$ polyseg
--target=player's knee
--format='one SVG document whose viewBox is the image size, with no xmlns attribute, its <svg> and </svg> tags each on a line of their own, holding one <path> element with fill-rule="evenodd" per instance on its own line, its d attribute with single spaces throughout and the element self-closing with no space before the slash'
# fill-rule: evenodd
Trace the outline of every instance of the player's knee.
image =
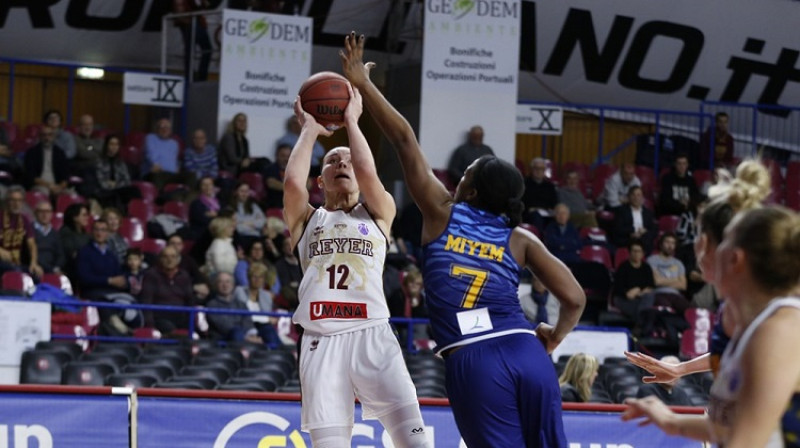
<svg viewBox="0 0 800 448">
<path fill-rule="evenodd" d="M 399 448 L 428 448 L 430 447 L 425 429 L 424 424 L 421 418 L 414 418 L 386 428 L 395 446 Z"/>
<path fill-rule="evenodd" d="M 313 448 L 349 448 L 351 445 L 351 436 L 352 428 L 337 428 L 328 428 L 312 430 L 310 432 Z"/>
</svg>

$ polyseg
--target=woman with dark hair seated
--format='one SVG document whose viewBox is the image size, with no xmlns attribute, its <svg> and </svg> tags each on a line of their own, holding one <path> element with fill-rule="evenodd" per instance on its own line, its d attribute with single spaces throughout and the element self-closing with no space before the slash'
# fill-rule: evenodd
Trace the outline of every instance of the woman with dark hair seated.
<svg viewBox="0 0 800 448">
<path fill-rule="evenodd" d="M 76 268 L 75 261 L 79 250 L 91 241 L 91 235 L 89 231 L 89 210 L 87 205 L 82 203 L 76 203 L 68 206 L 64 214 L 63 225 L 59 231 L 59 235 L 61 240 L 65 255 L 65 274 L 76 284 Z"/>
<path fill-rule="evenodd" d="M 121 140 L 117 135 L 108 135 L 104 142 L 101 155 L 95 171 L 96 180 L 84 182 L 92 185 L 81 194 L 95 197 L 103 208 L 110 207 L 125 211 L 127 203 L 132 199 L 142 197 L 139 189 L 131 185 L 131 176 L 127 165 L 120 156 Z"/>
</svg>

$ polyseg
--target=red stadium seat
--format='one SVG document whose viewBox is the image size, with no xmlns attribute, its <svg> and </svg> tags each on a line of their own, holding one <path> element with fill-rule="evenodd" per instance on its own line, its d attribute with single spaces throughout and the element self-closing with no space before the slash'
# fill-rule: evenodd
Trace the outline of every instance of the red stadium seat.
<svg viewBox="0 0 800 448">
<path fill-rule="evenodd" d="M 265 196 L 265 183 L 262 175 L 258 173 L 252 172 L 245 172 L 238 175 L 238 180 L 247 184 L 248 184 L 251 190 L 254 194 L 257 202 L 261 202 Z"/>
<path fill-rule="evenodd" d="M 62 213 L 71 205 L 77 203 L 86 203 L 85 199 L 81 196 L 76 194 L 71 194 L 67 193 L 58 195 L 56 202 L 56 212 L 60 212 Z"/>
<path fill-rule="evenodd" d="M 703 185 L 712 180 L 712 174 L 710 170 L 704 169 L 693 170 L 692 174 L 699 189 L 702 189 Z"/>
<path fill-rule="evenodd" d="M 23 137 L 28 138 L 38 139 L 40 135 L 41 130 L 45 125 L 42 123 L 33 123 L 27 125 L 24 132 Z"/>
<path fill-rule="evenodd" d="M 145 229 L 141 221 L 135 217 L 126 217 L 121 220 L 119 229 L 118 231 L 119 235 L 126 239 L 129 243 L 141 241 L 145 238 Z"/>
<path fill-rule="evenodd" d="M 2 289 L 6 291 L 28 296 L 32 294 L 35 289 L 35 285 L 31 276 L 23 272 L 7 271 L 2 276 Z"/>
<path fill-rule="evenodd" d="M 677 229 L 680 222 L 680 216 L 674 215 L 664 215 L 659 218 L 658 223 L 658 227 L 660 232 L 665 232 L 674 233 Z"/>
<path fill-rule="evenodd" d="M 7 138 L 8 142 L 12 142 L 16 140 L 19 133 L 19 128 L 17 124 L 12 122 L 4 121 L 0 121 L 0 127 L 5 131 Z"/>
<path fill-rule="evenodd" d="M 26 203 L 32 210 L 35 209 L 36 204 L 40 202 L 49 202 L 49 198 L 47 194 L 41 191 L 37 190 L 29 190 L 31 191 L 26 191 L 25 195 L 25 199 Z"/>
<path fill-rule="evenodd" d="M 53 214 L 52 223 L 54 230 L 58 230 L 62 227 L 63 223 L 64 216 L 62 212 L 58 212 Z"/>
<path fill-rule="evenodd" d="M 146 202 L 153 203 L 158 195 L 158 191 L 156 187 L 153 183 L 145 181 L 134 181 L 130 183 L 138 189 L 142 195 L 142 199 Z"/>
<path fill-rule="evenodd" d="M 610 254 L 605 247 L 593 245 L 582 246 L 580 253 L 580 258 L 585 261 L 600 263 L 606 267 L 609 271 L 613 270 Z"/>
<path fill-rule="evenodd" d="M 618 269 L 621 264 L 628 260 L 629 256 L 629 249 L 622 247 L 616 249 L 614 257 L 614 261 L 615 269 Z"/>
<path fill-rule="evenodd" d="M 606 180 L 613 175 L 617 170 L 617 168 L 611 165 L 606 164 L 602 164 L 595 167 L 592 171 L 592 179 L 591 184 L 592 196 L 592 200 L 598 199 L 604 190 Z"/>
<path fill-rule="evenodd" d="M 559 170 L 559 175 L 561 179 L 565 178 L 566 174 L 572 171 L 576 171 L 583 182 L 587 182 L 591 180 L 591 172 L 589 167 L 586 163 L 570 161 L 570 162 L 564 162 Z"/>
<path fill-rule="evenodd" d="M 143 253 L 147 254 L 156 255 L 162 251 L 166 246 L 166 241 L 161 239 L 144 238 L 140 241 L 130 243 L 132 247 L 138 247 Z"/>
<path fill-rule="evenodd" d="M 130 131 L 125 137 L 124 142 L 124 146 L 133 146 L 141 150 L 145 149 L 144 148 L 145 138 L 147 134 L 145 132 L 137 131 Z"/>
<path fill-rule="evenodd" d="M 70 281 L 68 277 L 62 274 L 54 273 L 45 273 L 42 278 L 42 282 L 46 283 L 59 288 L 63 291 L 69 295 L 73 295 L 73 289 Z"/>
<path fill-rule="evenodd" d="M 449 174 L 446 169 L 433 169 L 433 173 L 448 190 L 452 192 L 456 190 L 456 186 L 451 179 Z"/>
<path fill-rule="evenodd" d="M 132 145 L 125 145 L 120 148 L 120 156 L 124 162 L 135 167 L 139 167 L 142 163 L 144 159 L 144 150 L 140 147 Z"/>
<path fill-rule="evenodd" d="M 128 212 L 128 216 L 137 218 L 140 222 L 145 223 L 149 221 L 155 214 L 155 209 L 153 204 L 145 201 L 141 199 L 132 199 L 127 206 Z"/>
<path fill-rule="evenodd" d="M 188 208 L 184 202 L 178 201 L 168 201 L 163 205 L 162 209 L 163 213 L 169 214 L 179 218 L 180 219 L 185 222 L 189 222 L 189 212 Z"/>
<path fill-rule="evenodd" d="M 582 227 L 579 232 L 581 240 L 586 240 L 597 241 L 602 242 L 607 240 L 606 236 L 606 232 L 602 229 L 598 227 Z"/>
<path fill-rule="evenodd" d="M 24 153 L 28 149 L 33 146 L 38 142 L 38 138 L 30 137 L 19 136 L 11 142 L 11 149 L 15 154 L 19 154 Z"/>
<path fill-rule="evenodd" d="M 274 217 L 283 220 L 283 209 L 281 208 L 274 207 L 266 209 L 265 214 L 266 217 Z"/>
</svg>

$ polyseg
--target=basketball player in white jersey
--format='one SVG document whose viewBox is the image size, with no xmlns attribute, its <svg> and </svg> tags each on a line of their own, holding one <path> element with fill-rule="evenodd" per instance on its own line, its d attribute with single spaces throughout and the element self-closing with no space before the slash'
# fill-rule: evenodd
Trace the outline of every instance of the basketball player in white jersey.
<svg viewBox="0 0 800 448">
<path fill-rule="evenodd" d="M 429 447 L 414 385 L 406 368 L 399 345 L 388 323 L 389 313 L 382 287 L 382 276 L 389 232 L 396 213 L 394 201 L 379 179 L 370 149 L 357 123 L 362 111 L 361 95 L 348 84 L 351 98 L 344 116 L 350 147 L 336 147 L 325 155 L 320 175 L 317 179 L 326 196 L 323 206 L 315 209 L 308 202 L 307 182 L 314 143 L 318 136 L 331 134 L 310 115 L 304 112 L 298 98 L 294 109 L 303 129 L 287 163 L 284 184 L 284 215 L 291 234 L 291 243 L 297 250 L 304 273 L 299 289 L 299 305 L 292 320 L 304 328 L 299 356 L 302 403 L 302 430 L 310 432 L 314 448 L 335 448 L 350 447 L 354 416 L 354 397 L 361 401 L 364 419 L 379 418 L 396 447 Z"/>
</svg>

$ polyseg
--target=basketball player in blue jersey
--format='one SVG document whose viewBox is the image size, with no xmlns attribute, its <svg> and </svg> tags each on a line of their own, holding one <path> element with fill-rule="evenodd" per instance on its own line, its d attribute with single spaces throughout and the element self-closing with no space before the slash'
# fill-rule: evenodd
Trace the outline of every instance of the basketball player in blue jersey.
<svg viewBox="0 0 800 448">
<path fill-rule="evenodd" d="M 399 155 L 408 189 L 423 215 L 422 239 L 424 255 L 423 275 L 432 330 L 438 352 L 445 358 L 447 392 L 459 430 L 468 447 L 532 447 L 567 448 L 562 419 L 560 391 L 555 370 L 548 355 L 577 324 L 585 304 L 584 293 L 566 266 L 549 253 L 535 235 L 517 227 L 523 207 L 521 200 L 524 188 L 522 176 L 514 166 L 493 156 L 483 156 L 468 167 L 453 198 L 435 176 L 422 153 L 411 126 L 391 105 L 369 79 L 370 65 L 363 64 L 364 37 L 352 33 L 345 38 L 345 49 L 341 54 L 345 75 L 362 93 L 366 106 Z M 519 272 L 522 267 L 529 267 L 562 304 L 556 326 L 541 324 L 536 328 L 526 320 L 518 299 Z"/>
<path fill-rule="evenodd" d="M 735 309 L 737 328 L 722 357 L 719 372 L 712 386 L 708 415 L 677 415 L 655 397 L 627 401 L 628 408 L 623 415 L 623 420 L 644 419 L 643 424 L 653 423 L 669 434 L 714 442 L 724 448 L 800 448 L 800 358 L 797 354 L 797 342 L 800 338 L 800 298 L 797 294 L 800 273 L 800 217 L 794 212 L 779 206 L 769 206 L 737 214 L 725 231 L 725 236 L 717 250 L 715 276 L 720 293 L 726 297 L 726 306 Z"/>
<path fill-rule="evenodd" d="M 390 315 L 383 292 L 382 277 L 389 231 L 396 212 L 393 199 L 381 185 L 367 141 L 358 126 L 362 107 L 360 94 L 348 84 L 350 99 L 344 118 L 350 147 L 335 147 L 323 157 L 321 173 L 317 180 L 324 192 L 324 205 L 316 209 L 308 203 L 307 183 L 314 143 L 319 135 L 331 135 L 311 115 L 303 111 L 298 97 L 294 111 L 303 129 L 287 163 L 284 184 L 284 216 L 290 231 L 291 244 L 296 250 L 304 274 L 299 287 L 299 305 L 292 319 L 304 329 L 299 352 L 299 370 L 302 396 L 301 411 L 301 429 L 310 433 L 314 448 L 350 448 L 354 417 L 354 402 L 357 397 L 362 405 L 364 419 L 379 418 L 397 448 L 425 448 L 429 446 L 414 386 L 404 362 L 399 344 L 394 335 L 388 321 Z"/>
</svg>

